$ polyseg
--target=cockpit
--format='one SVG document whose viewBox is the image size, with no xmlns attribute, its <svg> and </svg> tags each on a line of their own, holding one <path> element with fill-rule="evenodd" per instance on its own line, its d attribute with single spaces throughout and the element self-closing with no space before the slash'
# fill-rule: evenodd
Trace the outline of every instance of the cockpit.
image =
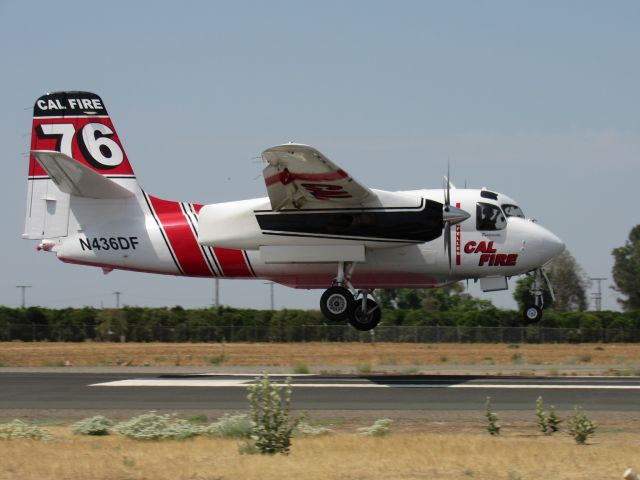
<svg viewBox="0 0 640 480">
<path fill-rule="evenodd" d="M 507 224 L 507 218 L 513 217 L 526 218 L 519 206 L 512 204 L 503 204 L 501 207 L 495 204 L 484 202 L 477 202 L 476 207 L 476 229 L 482 231 L 490 231 L 503 230 Z"/>
<path fill-rule="evenodd" d="M 514 217 L 525 218 L 523 211 L 516 205 L 508 204 L 504 204 L 503 203 L 502 208 L 504 212 L 507 217 Z"/>
<path fill-rule="evenodd" d="M 498 205 L 482 202 L 478 202 L 476 206 L 476 229 L 482 231 L 488 231 L 503 230 L 506 226 L 507 223 L 505 215 Z"/>
</svg>

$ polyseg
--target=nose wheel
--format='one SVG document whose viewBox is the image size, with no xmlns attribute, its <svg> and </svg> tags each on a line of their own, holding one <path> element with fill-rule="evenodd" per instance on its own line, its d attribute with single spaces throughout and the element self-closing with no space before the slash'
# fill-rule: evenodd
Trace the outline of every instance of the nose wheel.
<svg viewBox="0 0 640 480">
<path fill-rule="evenodd" d="M 524 320 L 527 325 L 538 323 L 542 317 L 544 305 L 544 281 L 547 284 L 552 300 L 555 300 L 554 292 L 550 281 L 543 269 L 540 267 L 535 270 L 533 277 L 533 281 L 531 285 L 530 292 L 534 299 L 534 303 L 525 305 L 524 312 Z"/>
</svg>

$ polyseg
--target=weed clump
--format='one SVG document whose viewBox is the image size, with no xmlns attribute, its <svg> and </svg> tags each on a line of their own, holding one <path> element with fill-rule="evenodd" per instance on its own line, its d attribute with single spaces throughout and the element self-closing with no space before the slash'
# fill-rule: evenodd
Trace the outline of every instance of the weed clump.
<svg viewBox="0 0 640 480">
<path fill-rule="evenodd" d="M 544 401 L 542 396 L 539 396 L 536 401 L 536 415 L 538 419 L 538 425 L 542 433 L 547 436 L 551 435 L 559 430 L 559 424 L 563 421 L 556 415 L 554 405 L 551 406 L 549 413 L 546 412 L 544 408 Z"/>
<path fill-rule="evenodd" d="M 302 364 L 295 364 L 293 368 L 293 373 L 296 374 L 309 374 L 309 369 L 306 365 Z"/>
<path fill-rule="evenodd" d="M 363 427 L 358 429 L 358 434 L 365 436 L 369 436 L 380 437 L 388 435 L 391 431 L 392 419 L 379 419 L 374 422 L 374 424 L 368 427 Z"/>
<path fill-rule="evenodd" d="M 319 426 L 313 426 L 306 422 L 300 422 L 297 426 L 294 432 L 294 436 L 305 437 L 313 437 L 329 435 L 335 433 L 334 430 L 327 427 Z"/>
<path fill-rule="evenodd" d="M 491 402 L 491 397 L 486 397 L 485 408 L 485 416 L 488 422 L 487 426 L 487 430 L 490 435 L 495 436 L 500 434 L 501 425 L 500 427 L 498 416 L 492 411 Z"/>
<path fill-rule="evenodd" d="M 252 425 L 251 432 L 251 438 L 256 450 L 262 454 L 288 454 L 291 446 L 291 436 L 301 419 L 290 420 L 290 405 L 292 392 L 291 377 L 287 378 L 283 397 L 281 387 L 271 382 L 266 374 L 254 384 L 248 387 L 248 400 L 250 405 Z M 251 453 L 254 448 L 247 446 L 241 447 L 241 453 Z"/>
<path fill-rule="evenodd" d="M 186 420 L 176 418 L 175 415 L 164 414 L 164 415 L 157 414 L 154 410 L 151 412 L 137 416 L 127 421 L 119 423 L 113 427 L 113 431 L 132 439 L 141 440 L 184 439 L 207 433 L 207 427 L 195 425 Z"/>
<path fill-rule="evenodd" d="M 253 426 L 250 416 L 245 414 L 235 415 L 224 414 L 225 415 L 207 427 L 207 434 L 218 436 L 222 438 L 241 439 L 246 439 L 250 438 Z"/>
<path fill-rule="evenodd" d="M 113 421 L 101 415 L 86 418 L 79 421 L 72 425 L 71 428 L 74 434 L 100 436 L 109 435 L 114 425 Z"/>
<path fill-rule="evenodd" d="M 581 407 L 574 406 L 574 413 L 568 420 L 569 429 L 568 430 L 568 434 L 572 436 L 576 442 L 576 443 L 581 445 L 585 444 L 589 437 L 594 435 L 597 428 L 597 425 L 588 419 Z"/>
<path fill-rule="evenodd" d="M 0 439 L 12 439 L 47 440 L 53 439 L 52 434 L 47 430 L 34 425 L 30 425 L 20 420 L 16 419 L 11 422 L 3 424 L 0 424 Z"/>
</svg>

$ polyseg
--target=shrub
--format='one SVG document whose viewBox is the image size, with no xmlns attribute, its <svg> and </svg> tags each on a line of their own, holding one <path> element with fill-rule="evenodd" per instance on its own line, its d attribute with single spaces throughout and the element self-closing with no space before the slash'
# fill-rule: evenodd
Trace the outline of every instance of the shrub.
<svg viewBox="0 0 640 480">
<path fill-rule="evenodd" d="M 551 433 L 554 433 L 559 431 L 559 425 L 562 421 L 556 414 L 554 406 L 552 405 L 550 409 L 550 411 L 547 418 L 548 426 L 549 429 Z"/>
<path fill-rule="evenodd" d="M 494 436 L 499 435 L 501 427 L 499 423 L 498 416 L 492 411 L 491 402 L 491 397 L 486 397 L 486 401 L 485 406 L 486 407 L 485 416 L 488 422 L 487 429 L 490 435 Z"/>
<path fill-rule="evenodd" d="M 254 384 L 248 387 L 248 399 L 250 404 L 252 425 L 251 437 L 256 448 L 262 454 L 288 454 L 291 446 L 291 437 L 300 419 L 290 420 L 290 405 L 292 392 L 291 377 L 287 378 L 283 398 L 281 394 L 282 388 L 270 381 L 267 373 Z"/>
<path fill-rule="evenodd" d="M 114 422 L 107 418 L 101 415 L 97 415 L 97 416 L 86 418 L 72 425 L 71 430 L 76 434 L 100 436 L 103 435 L 109 435 L 112 427 L 114 426 Z"/>
<path fill-rule="evenodd" d="M 43 440 L 51 440 L 53 437 L 50 432 L 37 426 L 30 425 L 17 419 L 5 424 L 0 424 L 0 439 L 20 439 Z"/>
<path fill-rule="evenodd" d="M 309 374 L 309 370 L 307 366 L 303 364 L 295 364 L 293 368 L 293 373 L 296 374 Z"/>
<path fill-rule="evenodd" d="M 328 435 L 335 433 L 332 429 L 326 427 L 318 426 L 313 426 L 305 422 L 300 422 L 297 426 L 295 432 L 294 431 L 295 436 L 308 437 L 312 437 Z"/>
<path fill-rule="evenodd" d="M 359 434 L 365 436 L 372 436 L 379 437 L 388 435 L 391 431 L 390 427 L 392 423 L 392 419 L 379 419 L 374 422 L 374 424 L 368 427 L 359 428 L 358 431 Z"/>
<path fill-rule="evenodd" d="M 215 422 L 210 425 L 207 429 L 207 434 L 218 436 L 222 438 L 230 438 L 245 439 L 250 438 L 253 425 L 249 416 L 245 414 L 237 415 L 230 415 L 226 414 Z"/>
<path fill-rule="evenodd" d="M 597 427 L 597 425 L 590 421 L 584 413 L 581 407 L 576 406 L 574 409 L 574 413 L 568 420 L 569 430 L 568 428 L 568 433 L 573 437 L 577 444 L 585 444 L 589 437 L 594 435 Z"/>
<path fill-rule="evenodd" d="M 545 435 L 551 435 L 559 430 L 559 425 L 562 420 L 556 415 L 554 407 L 552 405 L 549 414 L 544 409 L 544 404 L 543 397 L 541 396 L 536 399 L 536 415 L 538 419 L 538 425 L 541 431 Z"/>
<path fill-rule="evenodd" d="M 361 365 L 357 365 L 357 373 L 362 374 L 370 374 L 372 370 L 371 365 L 369 364 L 359 364 Z"/>
<path fill-rule="evenodd" d="M 160 415 L 153 411 L 133 418 L 131 420 L 118 423 L 112 430 L 131 439 L 144 440 L 177 439 L 185 439 L 208 432 L 206 427 L 195 425 L 185 420 L 178 419 L 173 415 L 166 414 Z"/>
</svg>

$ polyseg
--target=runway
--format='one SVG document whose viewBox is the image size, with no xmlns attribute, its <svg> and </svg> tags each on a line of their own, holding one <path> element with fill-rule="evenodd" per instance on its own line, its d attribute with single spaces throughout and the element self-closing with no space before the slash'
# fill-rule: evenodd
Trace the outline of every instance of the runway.
<svg viewBox="0 0 640 480">
<path fill-rule="evenodd" d="M 593 411 L 637 411 L 640 406 L 640 377 L 572 377 L 428 376 L 360 376 L 344 375 L 335 376 L 303 375 L 293 377 L 293 408 L 301 410 L 396 410 L 469 411 L 482 410 L 487 396 L 491 397 L 494 408 L 502 410 L 530 410 L 537 397 L 542 395 L 548 405 L 552 404 L 561 410 L 572 409 L 575 404 Z M 246 388 L 257 376 L 249 374 L 237 375 L 213 374 L 177 375 L 105 373 L 0 373 L 0 410 L 75 410 L 237 410 L 247 408 Z M 283 382 L 286 376 L 271 375 L 272 381 Z"/>
</svg>

